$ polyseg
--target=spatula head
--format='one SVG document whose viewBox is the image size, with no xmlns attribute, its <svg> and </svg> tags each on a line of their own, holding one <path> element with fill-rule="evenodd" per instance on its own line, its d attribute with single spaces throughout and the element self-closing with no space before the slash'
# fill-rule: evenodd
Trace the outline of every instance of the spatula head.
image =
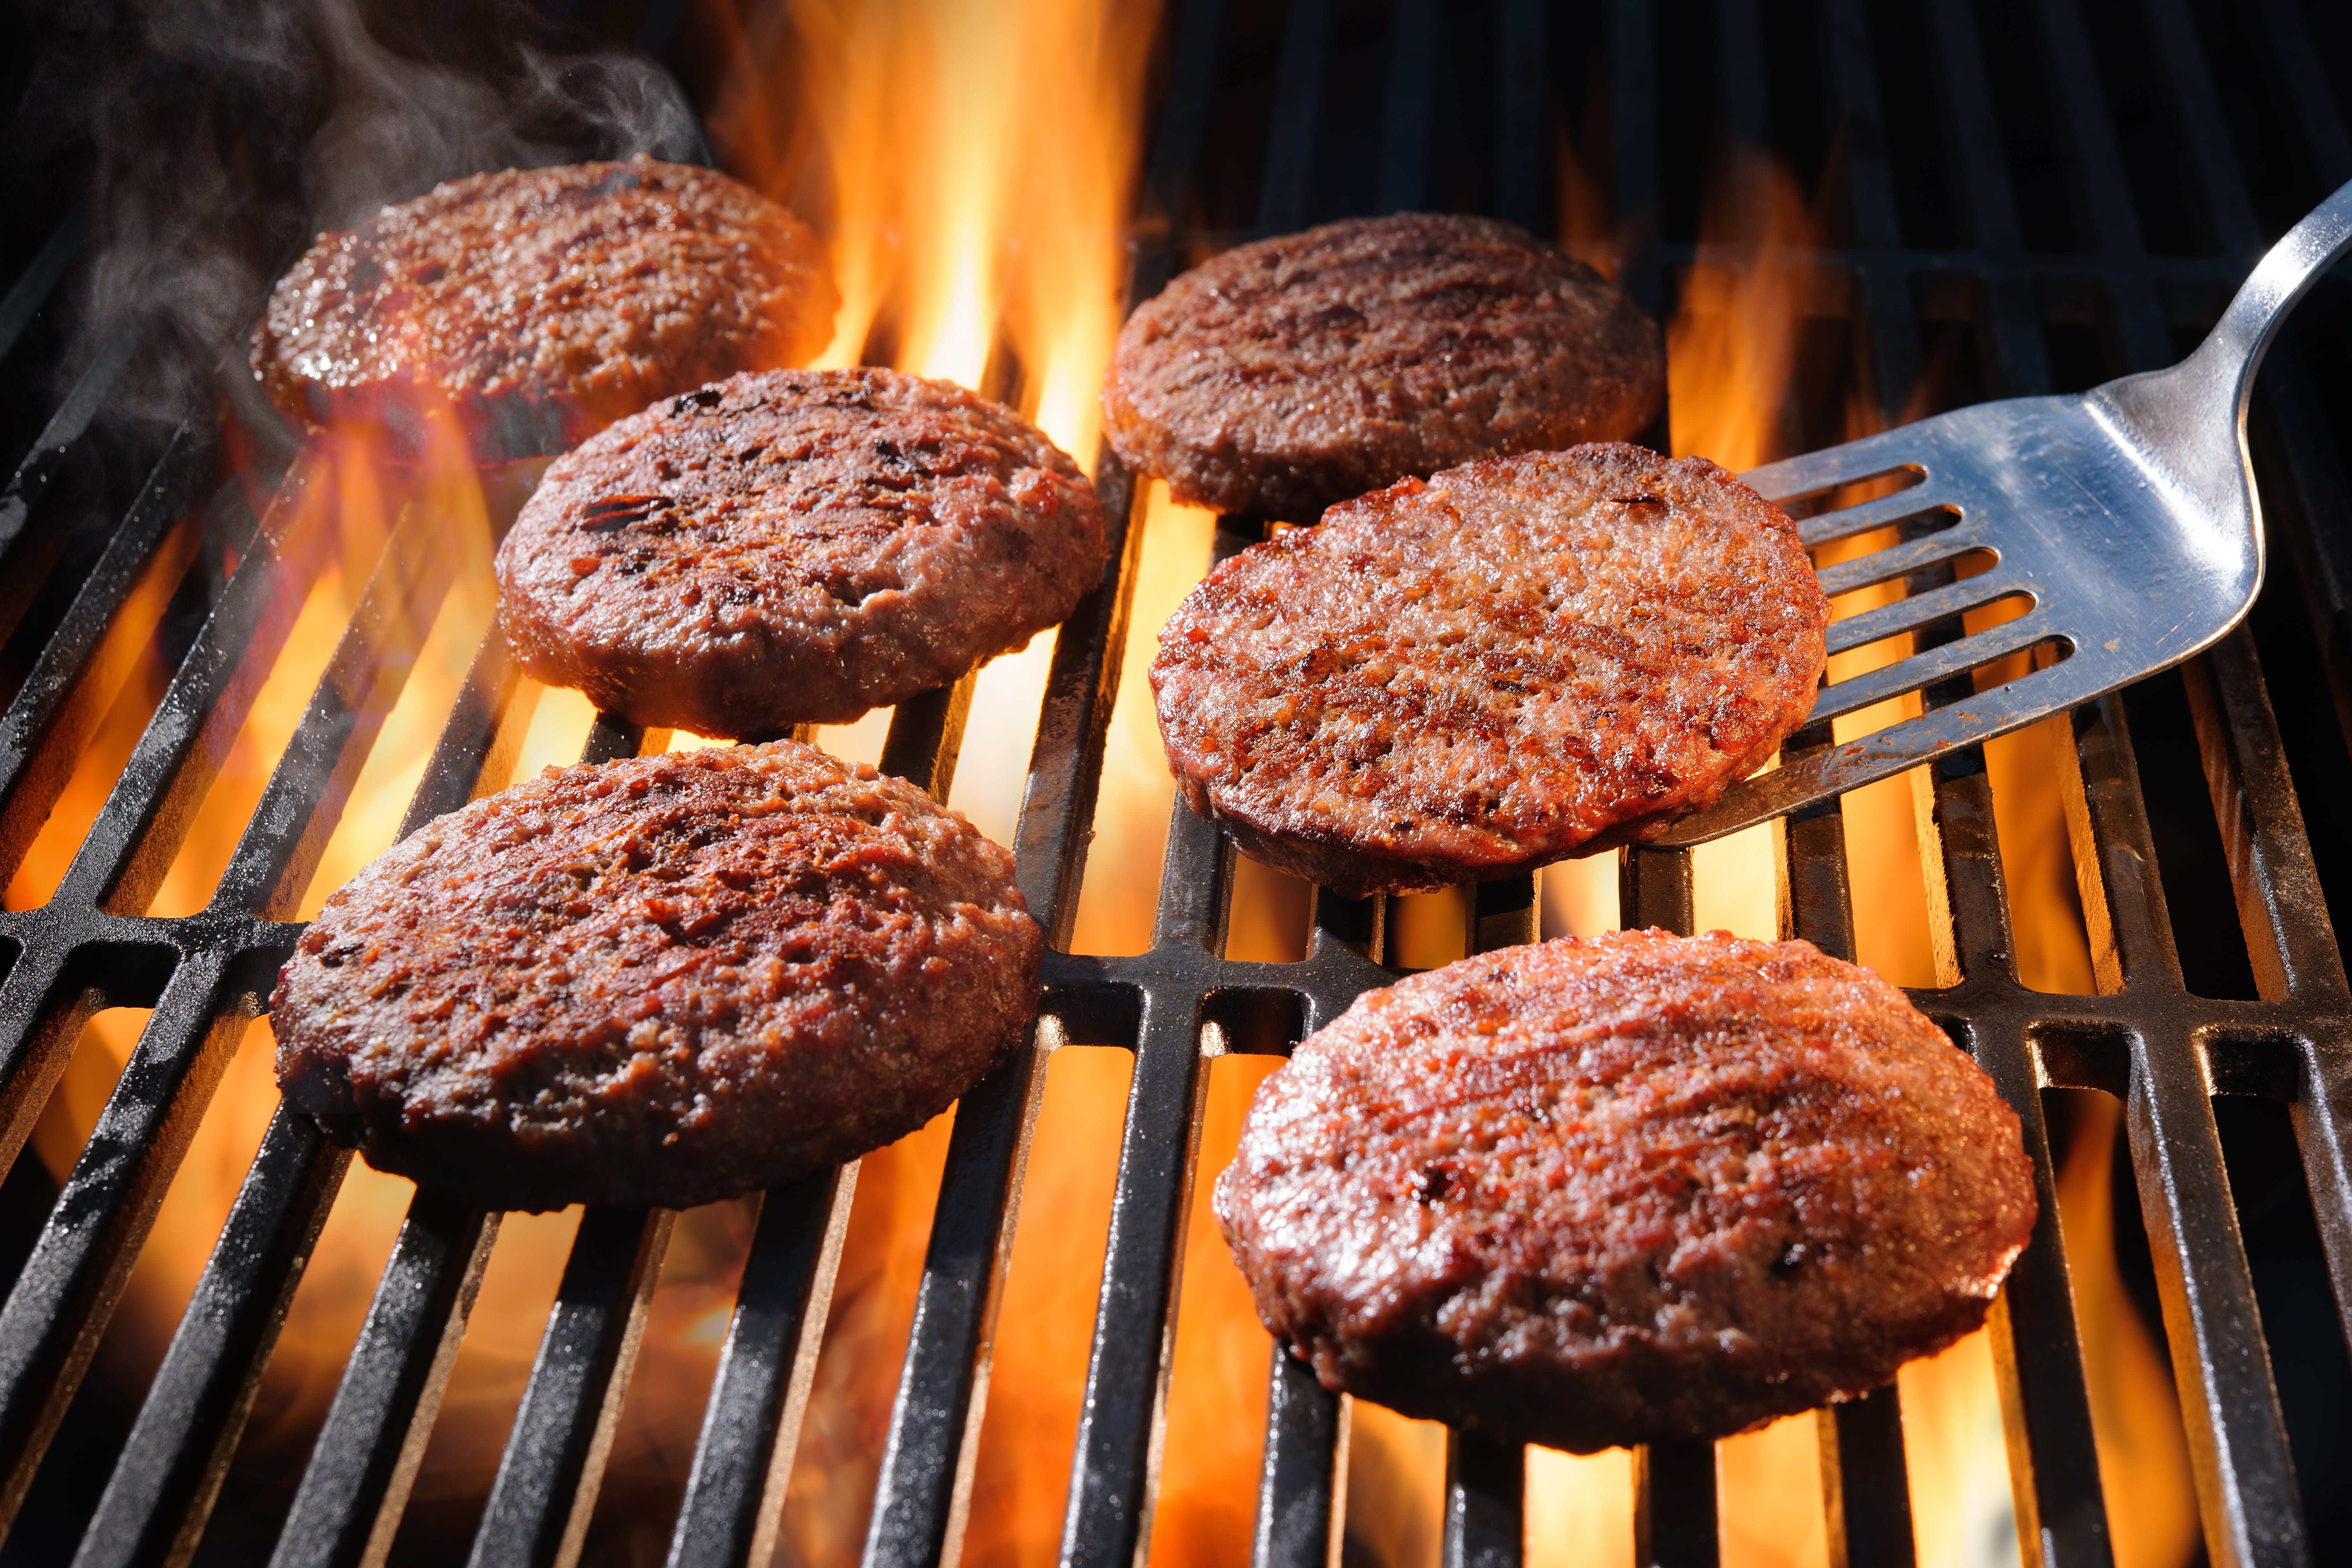
<svg viewBox="0 0 2352 1568">
<path fill-rule="evenodd" d="M 1800 529 L 1809 546 L 1892 528 L 1895 537 L 1882 548 L 1822 570 L 1823 586 L 1833 595 L 1902 578 L 1915 584 L 1907 596 L 1832 623 L 1827 642 L 1832 657 L 1896 638 L 1879 668 L 1826 685 L 1813 712 L 1815 723 L 1973 672 L 2022 651 L 2034 650 L 2030 669 L 1955 700 L 1734 785 L 1715 805 L 1674 825 L 1659 843 L 1692 846 L 1906 770 L 2073 707 L 2187 658 L 2223 636 L 2249 609 L 2263 576 L 2262 528 L 2237 405 L 2209 395 L 2187 365 L 2075 395 L 1984 403 L 1748 473 L 1746 480 L 1776 501 L 1814 501 L 1875 480 L 1903 489 L 1806 517 Z"/>
</svg>

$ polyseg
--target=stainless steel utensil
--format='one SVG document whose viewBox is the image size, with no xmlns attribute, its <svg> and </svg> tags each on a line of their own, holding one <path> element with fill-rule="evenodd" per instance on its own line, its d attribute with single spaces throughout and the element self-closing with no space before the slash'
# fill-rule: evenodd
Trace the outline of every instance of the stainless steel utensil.
<svg viewBox="0 0 2352 1568">
<path fill-rule="evenodd" d="M 1826 641 L 1833 656 L 2015 595 L 2032 601 L 2023 616 L 1824 688 L 1811 721 L 1844 715 L 2024 650 L 2048 646 L 2062 657 L 2015 679 L 1736 784 L 1713 805 L 1674 825 L 1660 844 L 1692 846 L 1905 771 L 2068 709 L 2188 658 L 2222 637 L 2251 608 L 2264 573 L 2263 525 L 2244 433 L 2254 372 L 2287 311 L 2352 240 L 2352 183 L 2346 184 L 2281 240 L 2257 265 L 2208 338 L 2171 369 L 2118 379 L 2079 395 L 2011 399 L 1978 405 L 1747 473 L 1746 481 L 1775 501 L 1799 501 L 1891 475 L 1915 481 L 1892 494 L 1805 518 L 1801 534 L 1811 547 L 1912 520 L 1948 519 L 1948 525 L 1821 571 L 1822 584 L 1833 596 L 1979 552 L 1995 558 L 1983 573 L 1832 623 Z"/>
</svg>

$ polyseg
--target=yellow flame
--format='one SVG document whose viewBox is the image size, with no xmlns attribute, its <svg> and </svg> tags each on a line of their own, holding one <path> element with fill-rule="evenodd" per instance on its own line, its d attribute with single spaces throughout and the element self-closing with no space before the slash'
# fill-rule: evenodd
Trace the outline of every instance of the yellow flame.
<svg viewBox="0 0 2352 1568">
<path fill-rule="evenodd" d="M 2009 1539 L 1998 1532 L 2004 1520 L 2012 1524 L 2010 1476 L 1990 1332 L 1981 1329 L 1937 1355 L 1907 1363 L 1899 1373 L 1906 1461 L 1910 1478 L 1914 1535 L 1921 1568 L 1973 1568 L 2005 1560 Z"/>
<path fill-rule="evenodd" d="M 1157 648 L 1159 629 L 1207 568 L 1215 520 L 1209 511 L 1172 501 L 1163 482 L 1150 481 L 1136 525 L 1144 531 L 1118 689 L 1108 732 L 1095 822 L 1096 834 L 1078 904 L 1074 948 L 1082 953 L 1138 954 L 1150 946 L 1174 789 L 1155 715 L 1147 670 Z"/>
<path fill-rule="evenodd" d="M 926 27 L 904 36 L 910 78 L 888 85 L 921 105 L 919 153 L 907 174 L 913 203 L 907 215 L 911 297 L 901 364 L 978 389 L 994 342 L 1000 310 L 1004 226 L 1021 122 L 1030 119 L 1002 86 L 1019 73 L 1021 31 L 981 0 L 948 0 L 929 9 Z"/>
<path fill-rule="evenodd" d="M 1158 8 L 1087 0 L 1031 0 L 1016 8 L 968 0 L 863 5 L 845 0 L 792 0 L 787 8 L 796 49 L 761 51 L 760 36 L 748 36 L 710 121 L 729 162 L 767 191 L 799 206 L 825 231 L 844 302 L 824 363 L 854 363 L 880 323 L 897 323 L 896 365 L 980 389 L 1002 342 L 1014 353 L 1027 384 L 1009 389 L 1066 451 L 1090 464 L 1099 420 L 1095 398 L 1118 323 L 1125 222 L 1140 132 L 1141 79 Z M 786 95 L 798 97 L 805 118 L 787 123 L 775 106 Z"/>
<path fill-rule="evenodd" d="M 1788 405 L 1801 320 L 1797 258 L 1815 232 L 1792 179 L 1781 165 L 1751 151 L 1735 156 L 1729 177 L 1710 195 L 1702 221 L 1698 256 L 1683 288 L 1676 314 L 1666 331 L 1674 455 L 1702 455 L 1736 472 L 1784 455 L 1782 432 L 1769 425 Z"/>
<path fill-rule="evenodd" d="M 1025 0 L 1015 12 L 968 0 L 794 0 L 744 25 L 717 4 L 704 15 L 734 51 L 712 131 L 731 166 L 819 224 L 845 301 L 822 363 L 848 364 L 880 344 L 897 365 L 1015 397 L 1066 449 L 1087 462 L 1100 427 L 1096 395 L 1118 323 L 1123 237 L 1153 10 L 1094 0 Z M 201 908 L 401 509 L 432 507 L 465 555 L 455 591 L 354 792 L 303 909 L 389 841 L 488 611 L 487 503 L 462 456 L 436 447 L 420 465 L 387 466 L 363 432 L 341 432 L 319 447 L 338 545 L 166 883 L 159 910 Z M 968 1536 L 975 1562 L 1050 1557 L 1059 1517 L 1100 1249 L 1106 1173 L 1127 1068 L 1122 1054 L 1079 1049 L 1056 1057 L 1007 1290 L 1021 1329 L 1001 1340 Z M 865 1161 L 781 1534 L 796 1561 L 856 1555 L 949 1132 L 946 1117 Z M 1719 200 L 1669 339 L 1675 447 L 1739 468 L 1780 454 L 1763 412 L 1786 406 L 1801 309 L 1795 264 L 1812 229 L 1785 173 L 1743 161 Z M 1245 1538 L 1268 1348 L 1206 1211 L 1205 1184 L 1223 1162 L 1248 1088 L 1272 1063 L 1235 1058 L 1213 1065 L 1154 1556 L 1164 1563 L 1234 1554 Z M 1144 553 L 1075 943 L 1082 952 L 1139 952 L 1149 942 L 1171 793 L 1144 677 L 1159 626 L 1205 565 L 1211 520 L 1151 486 L 1140 515 Z M 2139 1435 L 2169 1394 L 2151 1349 L 2111 1331 L 2128 1306 L 2092 1276 L 2113 1258 L 2088 1152 L 2068 1163 L 2061 1191 L 2091 1345 L 2094 1402 L 2120 1552 L 2132 1568 L 2180 1561 L 2186 1470 Z M 328 1221 L 268 1373 L 246 1443 L 282 1475 L 302 1461 L 413 1189 L 355 1165 Z M 419 1501 L 478 1495 L 497 1458 L 577 1214 L 507 1220 L 416 1488 Z M 249 1030 L 165 1202 L 108 1345 L 159 1356 L 276 1101 L 267 1024 Z M 614 1452 L 616 1470 L 688 1447 L 746 1237 L 738 1208 L 716 1205 L 680 1228 Z M 1981 1334 L 1902 1377 L 1922 1563 L 1998 1502 L 2008 1483 L 1990 1356 Z M 1354 1413 L 1349 1532 L 1394 1561 L 1434 1554 L 1443 1433 L 1364 1405 Z M 1725 1447 L 1727 1562 L 1820 1561 L 1822 1518 L 1802 1417 Z M 1910 984 L 1930 984 L 1909 805 L 1882 789 L 1846 806 L 1863 956 Z M 1052 638 L 982 674 L 954 798 L 1000 838 L 1010 835 Z M 1528 1539 L 1538 1562 L 1630 1552 L 1630 1465 L 1622 1452 L 1580 1459 L 1531 1454 Z M 13 908 L 47 897 L 161 691 L 162 671 L 137 665 L 7 898 Z M 34 1139 L 37 1154 L 62 1175 L 136 1037 L 139 1016 L 120 1011 L 94 1020 Z M 1756 835 L 1699 858 L 1701 921 L 1772 934 L 1770 843 Z M 2056 860 L 2011 817 L 2034 805 L 2035 755 L 2013 751 L 1995 762 L 2004 844 L 2039 844 L 2020 927 L 2045 920 Z M 518 771 L 575 759 L 591 715 L 574 692 L 543 694 Z M 1605 864 L 1545 879 L 1560 922 L 1605 924 L 1615 907 Z M 1399 942 L 1435 952 L 1459 942 L 1460 908 L 1447 896 L 1398 909 Z M 1563 163 L 1575 248 L 1612 266 L 1615 241 L 1596 227 L 1597 187 Z M 877 755 L 885 719 L 826 731 L 836 750 Z M 2071 952 L 2058 931 L 2036 977 L 2072 984 Z"/>
<path fill-rule="evenodd" d="M 1704 457 L 1737 472 L 1784 455 L 1782 432 L 1771 423 L 1790 402 L 1801 313 L 1796 256 L 1811 245 L 1814 226 L 1786 169 L 1758 153 L 1743 151 L 1705 205 L 1697 259 L 1682 289 L 1677 312 L 1666 330 L 1673 455 Z M 1695 919 L 1698 930 L 1725 929 L 1767 940 L 1779 935 L 1773 834 L 1762 826 L 1700 847 L 1693 860 Z"/>
<path fill-rule="evenodd" d="M 1282 1062 L 1266 1056 L 1225 1056 L 1207 1063 L 1209 1080 L 1202 1108 L 1198 1182 L 1190 1215 L 1169 1395 L 1160 1483 L 1154 1507 L 1150 1561 L 1164 1567 L 1247 1561 L 1255 1520 L 1255 1478 L 1261 1458 L 1272 1341 L 1257 1321 L 1250 1292 L 1226 1247 L 1213 1213 L 1209 1188 L 1237 1150 L 1244 1115 L 1255 1088 Z"/>
<path fill-rule="evenodd" d="M 1121 1049 L 1074 1047 L 1054 1050 L 1028 1166 L 1000 1318 L 1017 1335 L 1031 1335 L 1040 1324 L 1055 1327 L 1018 1358 L 1019 1375 L 992 1378 L 972 1490 L 963 1559 L 971 1563 L 1055 1562 L 1090 1344 L 1082 1326 L 1090 1322 L 1105 1254 L 1123 1109 L 1131 1078 L 1132 1054 Z"/>
<path fill-rule="evenodd" d="M 2104 1093 L 2080 1093 L 2073 1098 L 2085 1108 L 2060 1171 L 2057 1193 L 2067 1247 L 2070 1278 L 2082 1323 L 2084 1367 L 2115 1559 L 2120 1568 L 2174 1568 L 2187 1561 L 2200 1536 L 2194 1487 L 2175 1388 L 2163 1355 L 2126 1292 L 2114 1248 L 2113 1153 L 2120 1119 L 2121 1102 Z"/>
</svg>

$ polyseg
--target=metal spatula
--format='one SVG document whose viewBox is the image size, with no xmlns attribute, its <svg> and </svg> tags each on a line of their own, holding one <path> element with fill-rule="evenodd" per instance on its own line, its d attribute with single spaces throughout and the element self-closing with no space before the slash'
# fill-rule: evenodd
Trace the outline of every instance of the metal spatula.
<svg viewBox="0 0 2352 1568">
<path fill-rule="evenodd" d="M 2023 616 L 1824 688 L 1811 721 L 1829 720 L 2046 644 L 2063 657 L 2011 680 L 1735 785 L 1711 807 L 1675 824 L 1660 844 L 1692 846 L 1873 782 L 2068 709 L 2188 658 L 2225 635 L 2251 607 L 2263 578 L 2265 545 L 2244 432 L 2254 372 L 2287 311 L 2352 239 L 2352 183 L 2347 183 L 2282 239 L 2258 264 L 2207 340 L 2174 368 L 2116 380 L 2080 395 L 2009 399 L 1965 408 L 1745 474 L 1766 498 L 1796 502 L 1888 475 L 1916 479 L 1897 492 L 1809 517 L 1800 526 L 1805 543 L 1815 546 L 1906 521 L 1950 524 L 1821 571 L 1823 588 L 1834 596 L 1979 552 L 1995 557 L 1990 570 L 1831 624 L 1827 641 L 1832 655 L 2020 595 L 2032 601 Z"/>
</svg>

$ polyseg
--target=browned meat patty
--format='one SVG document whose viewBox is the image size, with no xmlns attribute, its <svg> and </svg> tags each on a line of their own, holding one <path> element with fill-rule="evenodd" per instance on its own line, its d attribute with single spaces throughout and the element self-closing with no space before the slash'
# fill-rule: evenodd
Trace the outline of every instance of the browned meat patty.
<svg viewBox="0 0 2352 1568">
<path fill-rule="evenodd" d="M 1108 440 L 1130 467 L 1165 478 L 1178 499 L 1221 511 L 1311 521 L 1328 506 L 1368 490 L 1477 458 L 1635 437 L 1656 417 L 1664 394 L 1664 359 L 1658 329 L 1625 295 L 1591 268 L 1508 224 L 1468 216 L 1408 215 L 1342 222 L 1228 250 L 1181 277 L 1132 314 L 1119 337 L 1103 397 Z"/>
<path fill-rule="evenodd" d="M 1150 674 L 1169 762 L 1184 798 L 1256 856 L 1325 886 L 1356 896 L 1507 876 L 1585 848 L 1653 836 L 1762 763 L 1810 710 L 1823 662 L 1829 607 L 1791 521 L 1727 472 L 1699 458 L 1670 461 L 1631 445 L 1597 445 L 1465 465 L 1333 508 L 1318 528 L 1292 531 L 1236 555 L 1212 573 L 1165 625 Z"/>
<path fill-rule="evenodd" d="M 1010 411 L 950 384 L 878 369 L 749 374 L 668 401 L 623 421 L 553 464 L 499 548 L 500 617 L 512 647 L 533 677 L 582 689 L 601 707 L 643 723 L 743 739 L 775 735 L 800 722 L 839 722 L 941 685 L 1064 619 L 1100 577 L 1106 544 L 1090 482 L 1043 433 Z"/>
<path fill-rule="evenodd" d="M 324 235 L 275 288 L 253 344 L 252 365 L 274 401 L 299 422 L 383 424 L 413 445 L 421 411 L 446 403 L 465 426 L 477 456 L 490 461 L 557 452 L 654 400 L 744 370 L 803 363 L 825 346 L 837 300 L 826 256 L 810 230 L 790 213 L 722 174 L 636 157 L 634 161 L 488 173 L 443 184 L 425 196 L 384 209 L 350 231 Z"/>
<path fill-rule="evenodd" d="M 1261 1085 L 1213 1201 L 1265 1326 L 1313 1366 L 1323 1385 L 1495 1436 L 1580 1452 L 1674 1438 L 1716 1438 L 1886 1384 L 1904 1361 L 1936 1351 L 1977 1327 L 2035 1223 L 2037 1198 L 2017 1119 L 1982 1072 L 1893 986 L 1811 946 L 1647 931 L 1572 939 L 1475 956 L 1366 994 Z"/>
<path fill-rule="evenodd" d="M 1013 883 L 1013 857 L 909 784 L 790 741 L 563 768 L 435 820 L 384 854 L 330 899 L 283 970 L 271 1003 L 280 1085 L 291 1100 L 376 1165 L 486 1207 L 546 1211 L 573 1203 L 688 1206 L 772 1185 L 889 1142 L 944 1110 L 1018 1043 L 1035 1009 L 1042 937 Z"/>
</svg>

